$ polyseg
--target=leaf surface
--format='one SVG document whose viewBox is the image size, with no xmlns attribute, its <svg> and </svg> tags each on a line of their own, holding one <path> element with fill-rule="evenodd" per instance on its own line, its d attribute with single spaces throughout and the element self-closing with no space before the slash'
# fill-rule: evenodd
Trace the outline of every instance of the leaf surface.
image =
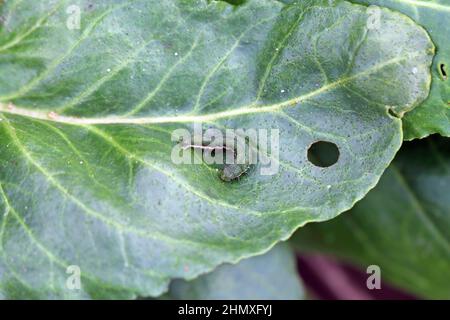
<svg viewBox="0 0 450 320">
<path fill-rule="evenodd" d="M 409 16 L 426 29 L 436 45 L 436 56 L 432 68 L 433 81 L 430 95 L 426 101 L 420 106 L 405 115 L 403 119 L 405 139 L 409 140 L 417 138 L 422 138 L 431 134 L 436 133 L 449 137 L 450 135 L 450 23 L 450 2 L 447 0 L 351 0 L 356 3 L 373 4 L 388 7 L 399 11 Z"/>
<path fill-rule="evenodd" d="M 407 144 L 390 167 L 386 171 L 376 188 L 372 191 L 350 211 L 329 222 L 309 225 L 299 230 L 293 237 L 293 241 L 301 250 L 319 250 L 335 254 L 358 263 L 365 268 L 372 264 L 379 265 L 383 278 L 424 297 L 446 299 L 450 297 L 449 277 L 450 273 L 450 200 L 448 193 L 450 186 L 450 156 L 449 139 L 435 137 L 420 142 Z"/>
<path fill-rule="evenodd" d="M 0 32 L 0 204 L 3 213 L 0 217 L 0 288 L 5 297 L 72 298 L 99 298 L 157 296 L 165 291 L 171 278 L 191 279 L 225 262 L 232 262 L 266 251 L 279 240 L 288 238 L 295 229 L 309 221 L 327 220 L 348 209 L 374 186 L 402 143 L 401 120 L 388 113 L 401 114 L 418 105 L 428 94 L 434 47 L 425 31 L 406 16 L 382 8 L 380 28 L 368 30 L 367 23 L 370 15 L 366 7 L 339 1 L 306 1 L 290 7 L 270 0 L 250 1 L 238 8 L 221 1 L 80 1 L 75 9 L 71 0 L 22 1 L 5 1 L 0 8 L 3 26 Z M 193 123 L 223 129 L 280 129 L 279 159 L 271 153 L 272 161 L 280 166 L 276 175 L 260 175 L 260 162 L 238 181 L 224 182 L 211 167 L 204 165 L 175 165 L 171 159 L 171 133 L 178 128 L 192 129 Z M 325 140 L 339 147 L 339 162 L 328 168 L 317 167 L 308 161 L 307 150 L 312 143 Z M 68 290 L 66 268 L 72 265 L 81 267 L 82 290 Z M 76 11 L 81 12 L 80 29 L 76 29 Z M 412 67 L 418 70 L 411 76 Z"/>
<path fill-rule="evenodd" d="M 241 261 L 235 265 L 222 265 L 212 272 L 192 281 L 177 280 L 172 283 L 169 291 L 170 297 L 174 299 L 195 300 L 296 300 L 303 299 L 304 294 L 301 282 L 299 278 L 294 255 L 291 248 L 286 243 L 281 243 L 263 255 L 254 257 Z"/>
</svg>

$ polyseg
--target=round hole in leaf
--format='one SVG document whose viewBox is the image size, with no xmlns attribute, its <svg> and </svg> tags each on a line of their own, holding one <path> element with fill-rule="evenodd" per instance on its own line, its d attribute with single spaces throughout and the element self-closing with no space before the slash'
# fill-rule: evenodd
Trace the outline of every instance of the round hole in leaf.
<svg viewBox="0 0 450 320">
<path fill-rule="evenodd" d="M 331 142 L 323 141 L 317 141 L 310 146 L 307 152 L 307 157 L 310 162 L 316 166 L 325 168 L 334 165 L 338 161 L 340 153 L 338 148 L 336 144 Z"/>
</svg>

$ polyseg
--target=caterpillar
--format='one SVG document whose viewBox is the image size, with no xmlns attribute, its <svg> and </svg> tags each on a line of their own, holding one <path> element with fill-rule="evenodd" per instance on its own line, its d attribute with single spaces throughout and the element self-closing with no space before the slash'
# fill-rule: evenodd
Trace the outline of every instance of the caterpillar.
<svg viewBox="0 0 450 320">
<path fill-rule="evenodd" d="M 225 163 L 219 175 L 220 179 L 226 182 L 230 182 L 237 179 L 238 180 L 250 169 L 250 165 L 247 158 L 245 156 L 245 163 L 241 164 L 236 163 L 237 157 L 237 151 L 233 148 L 230 147 L 225 144 L 215 144 L 214 141 L 205 141 L 202 139 L 198 140 L 203 142 L 200 144 L 193 143 L 197 139 L 192 139 L 191 142 L 183 144 L 182 147 L 185 150 L 192 148 L 193 149 L 208 150 L 212 152 L 216 150 L 221 150 L 227 152 L 232 152 L 234 160 L 232 164 Z"/>
</svg>

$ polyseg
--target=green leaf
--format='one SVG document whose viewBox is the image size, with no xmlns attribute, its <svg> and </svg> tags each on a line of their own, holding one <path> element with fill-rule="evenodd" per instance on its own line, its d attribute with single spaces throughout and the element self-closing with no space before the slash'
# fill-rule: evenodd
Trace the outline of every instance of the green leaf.
<svg viewBox="0 0 450 320">
<path fill-rule="evenodd" d="M 199 277 L 199 278 L 189 282 L 182 280 L 176 280 L 171 284 L 170 293 L 170 298 L 177 299 L 226 300 L 297 300 L 305 298 L 301 282 L 298 276 L 295 258 L 291 249 L 287 244 L 281 243 L 264 255 L 253 257 L 242 261 L 235 265 L 223 265 L 219 267 L 211 273 Z"/>
<path fill-rule="evenodd" d="M 6 297 L 91 297 L 95 298 L 156 296 L 164 292 L 171 278 L 191 279 L 225 262 L 231 262 L 263 252 L 307 222 L 327 220 L 348 209 L 373 187 L 398 150 L 402 141 L 401 120 L 388 113 L 401 114 L 419 104 L 428 94 L 434 46 L 425 31 L 406 16 L 383 9 L 379 29 L 368 30 L 367 24 L 370 14 L 365 7 L 339 1 L 306 1 L 292 7 L 270 0 L 254 0 L 238 6 L 212 1 L 78 1 L 81 17 L 81 28 L 76 30 L 72 0 L 54 1 L 6 1 L 0 8 L 4 26 L 0 33 L 0 132 L 1 232 L 0 285 Z M 194 123 L 221 129 L 228 128 L 280 129 L 279 160 L 273 152 L 271 162 L 280 166 L 276 175 L 260 175 L 260 162 L 238 181 L 223 182 L 216 171 L 206 165 L 176 165 L 171 159 L 173 129 L 192 128 Z M 308 161 L 307 148 L 316 141 L 328 141 L 338 146 L 340 154 L 338 162 L 329 168 L 317 167 Z M 67 290 L 68 265 L 80 266 L 82 290 Z"/>
<path fill-rule="evenodd" d="M 450 149 L 449 139 L 430 138 L 423 141 L 407 144 L 390 167 L 386 171 L 376 188 L 372 191 L 350 211 L 331 221 L 325 223 L 308 225 L 297 232 L 292 240 L 302 250 L 321 250 L 347 258 L 365 267 L 372 264 L 380 265 L 382 277 L 419 295 L 430 298 L 450 299 L 450 288 L 449 284 L 450 270 L 450 199 L 448 195 L 450 188 Z"/>
<path fill-rule="evenodd" d="M 433 81 L 429 98 L 419 107 L 407 114 L 403 117 L 405 139 L 409 140 L 417 138 L 422 138 L 434 133 L 438 133 L 445 136 L 450 136 L 450 24 L 450 2 L 447 0 L 351 0 L 356 3 L 374 4 L 391 8 L 407 14 L 428 31 L 432 39 L 436 45 L 437 51 L 432 68 Z"/>
</svg>

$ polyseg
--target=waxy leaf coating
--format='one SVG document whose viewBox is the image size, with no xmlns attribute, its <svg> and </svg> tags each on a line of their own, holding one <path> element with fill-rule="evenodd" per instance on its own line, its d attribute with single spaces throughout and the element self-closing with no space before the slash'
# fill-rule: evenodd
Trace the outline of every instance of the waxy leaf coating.
<svg viewBox="0 0 450 320">
<path fill-rule="evenodd" d="M 229 300 L 297 300 L 305 298 L 301 282 L 298 276 L 295 257 L 290 247 L 286 243 L 281 243 L 263 255 L 258 256 L 243 260 L 235 265 L 222 265 L 212 272 L 202 276 L 192 281 L 176 280 L 170 285 L 169 297 L 173 299 L 189 299 L 212 300 L 216 299 Z"/>
<path fill-rule="evenodd" d="M 191 279 L 225 262 L 233 262 L 263 252 L 307 222 L 327 220 L 348 209 L 372 189 L 402 143 L 401 120 L 397 118 L 423 101 L 428 94 L 434 47 L 426 32 L 406 16 L 380 7 L 379 25 L 371 24 L 372 12 L 366 7 L 340 1 L 304 1 L 288 6 L 276 1 L 254 0 L 237 7 L 221 1 L 192 0 L 78 1 L 74 8 L 72 0 L 4 1 L 0 7 L 2 26 L 0 33 L 0 210 L 0 292 L 4 297 L 73 298 L 100 298 L 156 296 L 164 292 L 171 278 Z M 279 159 L 271 152 L 272 161 L 280 168 L 274 175 L 260 175 L 261 163 L 257 164 L 238 181 L 223 182 L 215 170 L 206 165 L 176 165 L 171 158 L 173 129 L 193 129 L 194 123 L 219 129 L 279 129 Z M 316 141 L 333 142 L 339 149 L 339 161 L 329 168 L 317 167 L 308 161 L 307 148 Z M 73 291 L 68 285 L 67 266 L 79 267 L 82 288 Z"/>
<path fill-rule="evenodd" d="M 309 225 L 299 230 L 293 237 L 292 241 L 302 250 L 321 250 L 350 260 L 365 268 L 374 263 L 381 268 L 381 276 L 384 281 L 393 283 L 421 297 L 436 299 L 450 299 L 449 281 L 450 273 L 450 200 L 448 193 L 450 186 L 450 146 L 448 138 L 433 137 L 419 142 L 409 143 L 403 147 L 394 161 L 386 171 L 377 186 L 350 211 L 329 222 Z"/>
<path fill-rule="evenodd" d="M 425 28 L 436 45 L 436 55 L 433 63 L 432 70 L 433 80 L 430 95 L 423 104 L 406 114 L 403 119 L 405 139 L 410 140 L 416 138 L 422 138 L 434 133 L 438 133 L 444 136 L 450 136 L 450 28 L 450 2 L 447 0 L 352 0 L 353 2 L 383 6 L 399 11 L 409 16 Z"/>
<path fill-rule="evenodd" d="M 450 45 L 448 40 L 450 36 L 450 2 L 447 0 L 351 0 L 352 2 L 360 4 L 386 7 L 403 13 L 409 16 L 419 24 L 425 28 L 436 45 L 436 55 L 433 62 L 432 71 L 433 78 L 431 90 L 429 97 L 418 107 L 403 116 L 404 140 L 411 140 L 417 138 L 423 138 L 431 134 L 438 133 L 444 136 L 450 136 Z M 301 2 L 297 0 L 277 0 L 286 4 Z M 378 18 L 374 15 L 375 20 Z"/>
</svg>

